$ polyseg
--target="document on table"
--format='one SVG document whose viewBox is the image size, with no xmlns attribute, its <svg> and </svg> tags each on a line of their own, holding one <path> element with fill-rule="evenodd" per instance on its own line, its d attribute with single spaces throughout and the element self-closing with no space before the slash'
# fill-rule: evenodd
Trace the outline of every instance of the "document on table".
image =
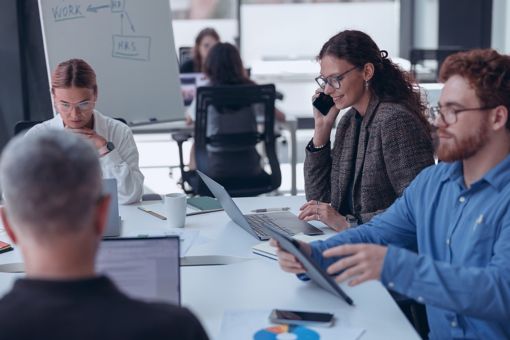
<svg viewBox="0 0 510 340">
<path fill-rule="evenodd" d="M 184 257 L 197 238 L 199 234 L 199 230 L 192 230 L 184 228 L 180 229 L 176 229 L 172 231 L 163 233 L 166 236 L 179 236 L 180 240 L 181 240 L 180 245 L 180 257 Z"/>
<path fill-rule="evenodd" d="M 254 339 L 255 333 L 275 325 L 269 321 L 270 310 L 226 310 L 223 317 L 220 333 L 217 339 L 225 340 Z M 360 328 L 356 328 L 346 325 L 339 315 L 335 315 L 335 321 L 332 327 L 318 327 L 304 326 L 307 328 L 319 334 L 321 340 L 356 340 L 360 338 L 366 330 Z M 279 334 L 278 339 L 292 339 L 296 338 L 285 334 Z M 325 312 L 332 312 L 330 311 L 322 311 Z"/>
</svg>

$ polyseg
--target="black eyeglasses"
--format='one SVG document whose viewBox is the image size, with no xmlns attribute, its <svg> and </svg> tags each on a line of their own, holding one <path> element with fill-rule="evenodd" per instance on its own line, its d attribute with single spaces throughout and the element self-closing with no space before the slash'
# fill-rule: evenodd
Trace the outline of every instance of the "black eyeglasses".
<svg viewBox="0 0 510 340">
<path fill-rule="evenodd" d="M 334 88 L 339 90 L 341 86 L 341 82 L 346 74 L 347 74 L 358 67 L 354 65 L 354 67 L 348 70 L 337 76 L 331 76 L 327 77 L 319 76 L 315 78 L 315 80 L 320 87 L 320 88 L 324 89 L 326 86 L 328 84 Z"/>
<path fill-rule="evenodd" d="M 429 107 L 428 114 L 429 118 L 432 122 L 436 121 L 439 116 L 440 116 L 444 123 L 447 125 L 455 124 L 457 121 L 457 115 L 462 112 L 469 111 L 481 111 L 493 109 L 498 106 L 489 107 L 467 108 L 460 109 L 456 109 L 449 107 L 443 108 L 440 106 Z"/>
</svg>

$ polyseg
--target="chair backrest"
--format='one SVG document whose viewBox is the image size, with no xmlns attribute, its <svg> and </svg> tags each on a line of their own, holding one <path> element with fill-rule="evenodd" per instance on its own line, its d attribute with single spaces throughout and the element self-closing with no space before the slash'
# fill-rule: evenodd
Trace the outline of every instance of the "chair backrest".
<svg viewBox="0 0 510 340">
<path fill-rule="evenodd" d="M 195 149 L 197 168 L 223 185 L 232 196 L 251 196 L 272 191 L 278 188 L 281 183 L 281 173 L 279 164 L 276 154 L 274 127 L 274 115 L 275 89 L 274 85 L 262 85 L 209 86 L 198 88 L 196 96 Z M 201 194 L 209 192 L 201 182 L 196 193 Z M 264 145 L 264 151 L 262 156 L 258 153 L 256 145 L 260 143 Z M 267 173 L 264 169 L 264 164 L 269 164 L 271 174 Z"/>
<path fill-rule="evenodd" d="M 29 129 L 38 124 L 42 122 L 43 121 L 19 121 L 15 124 L 14 129 L 14 135 L 18 135 L 20 133 L 28 131 Z"/>
<path fill-rule="evenodd" d="M 184 63 L 192 58 L 192 47 L 186 46 L 181 46 L 183 47 L 179 47 L 179 66 L 182 66 Z"/>
</svg>

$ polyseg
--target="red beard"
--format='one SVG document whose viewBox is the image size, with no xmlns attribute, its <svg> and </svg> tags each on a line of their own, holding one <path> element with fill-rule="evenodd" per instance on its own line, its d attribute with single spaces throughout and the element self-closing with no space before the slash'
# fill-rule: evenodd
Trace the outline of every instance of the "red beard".
<svg viewBox="0 0 510 340">
<path fill-rule="evenodd" d="M 471 134 L 459 140 L 458 138 L 454 136 L 447 142 L 440 142 L 438 147 L 437 154 L 439 160 L 447 162 L 452 162 L 467 159 L 474 155 L 487 143 L 489 132 L 488 122 L 482 121 L 482 125 Z M 448 134 L 444 130 L 439 132 L 443 134 Z"/>
</svg>

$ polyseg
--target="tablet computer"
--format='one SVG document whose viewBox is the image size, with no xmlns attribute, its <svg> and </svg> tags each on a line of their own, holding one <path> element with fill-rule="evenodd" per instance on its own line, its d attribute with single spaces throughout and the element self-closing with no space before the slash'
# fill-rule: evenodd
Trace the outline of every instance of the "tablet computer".
<svg viewBox="0 0 510 340">
<path fill-rule="evenodd" d="M 344 299 L 349 305 L 353 305 L 353 300 L 345 293 L 328 273 L 323 269 L 309 256 L 305 252 L 301 250 L 298 241 L 291 238 L 283 234 L 279 231 L 267 224 L 263 226 L 264 230 L 269 236 L 277 241 L 281 248 L 295 256 L 303 266 L 306 271 L 307 276 L 314 282 L 324 289 L 335 295 Z"/>
</svg>

